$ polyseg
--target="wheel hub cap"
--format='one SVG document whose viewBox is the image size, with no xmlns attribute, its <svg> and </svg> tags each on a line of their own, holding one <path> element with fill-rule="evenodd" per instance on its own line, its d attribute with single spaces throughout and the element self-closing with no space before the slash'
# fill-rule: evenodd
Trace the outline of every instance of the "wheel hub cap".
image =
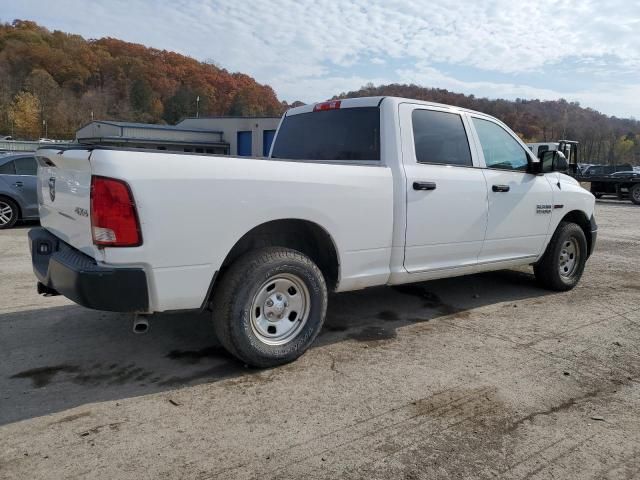
<svg viewBox="0 0 640 480">
<path fill-rule="evenodd" d="M 284 299 L 286 298 L 281 293 L 277 293 L 270 296 L 265 303 L 264 309 L 268 319 L 272 321 L 275 321 L 282 318 L 288 306 L 288 302 Z"/>
<path fill-rule="evenodd" d="M 270 345 L 282 345 L 292 340 L 299 334 L 307 320 L 310 308 L 310 297 L 308 289 L 302 279 L 295 275 L 287 273 L 273 276 L 260 287 L 254 297 L 251 307 L 251 327 L 254 334 L 261 342 Z"/>
<path fill-rule="evenodd" d="M 571 277 L 575 272 L 578 265 L 580 251 L 578 243 L 576 239 L 572 237 L 566 240 L 562 245 L 559 258 L 559 272 L 562 277 Z"/>
</svg>

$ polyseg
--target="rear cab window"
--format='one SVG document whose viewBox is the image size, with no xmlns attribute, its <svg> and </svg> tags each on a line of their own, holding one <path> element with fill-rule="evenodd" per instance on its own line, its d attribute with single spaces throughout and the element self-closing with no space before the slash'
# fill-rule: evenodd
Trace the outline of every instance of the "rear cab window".
<svg viewBox="0 0 640 480">
<path fill-rule="evenodd" d="M 456 113 L 422 109 L 417 109 L 412 112 L 412 123 L 416 161 L 423 164 L 436 164 L 472 167 L 472 159 L 468 139 L 461 116 Z"/>
<path fill-rule="evenodd" d="M 378 107 L 354 107 L 315 111 L 285 116 L 276 136 L 271 157 L 284 159 L 338 161 L 380 161 L 380 111 Z"/>
</svg>

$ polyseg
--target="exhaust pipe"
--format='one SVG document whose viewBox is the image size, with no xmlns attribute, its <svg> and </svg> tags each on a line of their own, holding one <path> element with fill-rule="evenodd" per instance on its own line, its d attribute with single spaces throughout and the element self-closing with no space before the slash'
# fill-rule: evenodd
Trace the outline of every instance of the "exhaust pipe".
<svg viewBox="0 0 640 480">
<path fill-rule="evenodd" d="M 135 314 L 133 321 L 133 332 L 136 334 L 143 334 L 148 332 L 149 328 L 149 324 L 148 320 L 146 316 Z"/>
</svg>

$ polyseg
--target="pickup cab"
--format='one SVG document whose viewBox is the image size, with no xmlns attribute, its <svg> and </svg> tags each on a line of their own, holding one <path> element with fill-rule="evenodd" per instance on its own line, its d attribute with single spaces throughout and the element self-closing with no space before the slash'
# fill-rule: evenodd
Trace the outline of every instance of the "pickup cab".
<svg viewBox="0 0 640 480">
<path fill-rule="evenodd" d="M 329 291 L 343 292 L 381 285 L 395 285 L 531 265 L 539 283 L 552 290 L 569 290 L 577 284 L 595 244 L 594 197 L 563 172 L 563 164 L 554 157 L 538 159 L 505 124 L 486 114 L 446 105 L 389 97 L 341 99 L 292 109 L 283 116 L 267 159 L 97 147 L 61 148 L 49 145 L 37 151 L 41 227 L 29 232 L 33 266 L 40 294 L 61 294 L 91 309 L 143 313 L 210 309 L 217 338 L 228 351 L 251 366 L 266 367 L 292 361 L 308 349 L 323 326 Z"/>
</svg>

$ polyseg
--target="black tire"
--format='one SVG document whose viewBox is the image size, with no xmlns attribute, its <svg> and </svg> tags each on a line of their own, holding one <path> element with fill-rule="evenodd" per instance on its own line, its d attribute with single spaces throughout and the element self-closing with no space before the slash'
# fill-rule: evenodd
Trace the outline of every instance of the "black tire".
<svg viewBox="0 0 640 480">
<path fill-rule="evenodd" d="M 603 195 L 602 193 L 593 193 L 593 195 L 594 195 L 596 199 L 601 199 Z"/>
<path fill-rule="evenodd" d="M 640 205 L 640 182 L 629 189 L 629 196 L 633 204 Z"/>
<path fill-rule="evenodd" d="M 583 274 L 588 252 L 587 242 L 584 232 L 580 226 L 574 223 L 566 222 L 561 222 L 557 228 L 542 258 L 534 267 L 534 271 L 537 281 L 545 288 L 557 291 L 568 291 L 575 287 Z M 562 261 L 569 257 L 565 254 L 567 243 L 572 243 L 577 251 L 572 258 L 576 257 L 571 270 L 561 274 L 560 270 L 563 266 Z"/>
<path fill-rule="evenodd" d="M 269 247 L 249 252 L 238 259 L 223 276 L 214 293 L 212 302 L 214 327 L 218 339 L 227 351 L 245 363 L 255 367 L 266 368 L 288 363 L 298 358 L 310 347 L 323 326 L 327 305 L 327 287 L 322 273 L 312 260 L 300 252 L 291 249 L 279 247 Z M 254 314 L 254 301 L 267 284 L 282 275 L 289 275 L 303 282 L 308 298 L 308 312 L 304 319 L 298 318 L 302 323 L 295 335 L 285 343 L 276 345 L 266 343 L 257 331 L 256 323 L 251 321 Z"/>
<path fill-rule="evenodd" d="M 0 229 L 7 229 L 13 227 L 17 221 L 19 217 L 19 209 L 16 203 L 12 200 L 8 198 L 4 197 L 0 197 L 0 215 L 2 215 L 2 218 L 0 218 Z M 6 219 L 8 216 L 8 222 Z"/>
</svg>

